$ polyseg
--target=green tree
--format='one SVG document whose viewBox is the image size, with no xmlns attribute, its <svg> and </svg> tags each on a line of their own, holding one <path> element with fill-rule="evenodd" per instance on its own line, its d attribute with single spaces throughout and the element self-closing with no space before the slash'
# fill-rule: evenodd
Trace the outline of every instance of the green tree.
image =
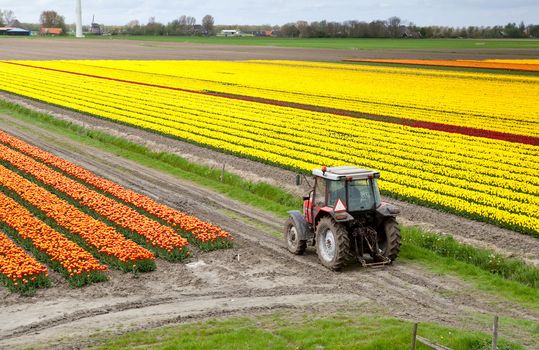
<svg viewBox="0 0 539 350">
<path fill-rule="evenodd" d="M 40 22 L 42 27 L 45 28 L 62 28 L 63 32 L 65 33 L 66 32 L 66 28 L 64 16 L 59 15 L 56 11 L 50 10 L 46 11 L 43 11 L 40 16 Z"/>
<path fill-rule="evenodd" d="M 206 35 L 210 35 L 213 34 L 215 21 L 213 16 L 209 15 L 205 15 L 202 19 L 202 26 Z"/>
</svg>

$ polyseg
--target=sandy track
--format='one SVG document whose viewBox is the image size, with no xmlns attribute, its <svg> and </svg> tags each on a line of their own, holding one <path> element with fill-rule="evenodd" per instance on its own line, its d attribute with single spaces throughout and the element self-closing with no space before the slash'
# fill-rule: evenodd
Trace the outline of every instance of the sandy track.
<svg viewBox="0 0 539 350">
<path fill-rule="evenodd" d="M 82 342 L 80 338 L 99 330 L 120 332 L 221 315 L 250 314 L 279 309 L 296 309 L 302 312 L 334 309 L 348 305 L 359 310 L 408 319 L 436 322 L 471 329 L 487 331 L 488 325 L 477 321 L 477 314 L 495 314 L 539 322 L 539 313 L 478 291 L 458 279 L 431 273 L 413 264 L 401 262 L 387 268 L 367 270 L 352 266 L 341 273 L 330 272 L 318 264 L 315 253 L 311 250 L 303 257 L 292 256 L 286 250 L 282 241 L 267 232 L 280 226 L 279 219 L 222 197 L 208 190 L 99 150 L 83 146 L 67 138 L 5 116 L 0 116 L 0 128 L 59 156 L 88 168 L 96 173 L 172 206 L 198 215 L 229 230 L 236 238 L 235 249 L 200 254 L 196 252 L 188 264 L 173 264 L 159 260 L 157 271 L 138 276 L 112 271 L 110 281 L 78 289 L 70 289 L 57 274 L 52 274 L 53 286 L 29 298 L 16 296 L 0 288 L 0 348 L 20 348 L 31 345 L 38 348 L 75 348 L 90 344 L 90 339 Z M 530 346 L 539 340 L 536 335 L 509 326 L 501 331 L 503 336 L 521 341 Z M 254 225 L 226 216 L 225 210 L 234 210 L 248 217 Z M 269 225 L 266 230 L 256 223 Z"/>
<path fill-rule="evenodd" d="M 508 58 L 521 58 L 539 55 L 539 49 L 434 49 L 370 50 L 348 50 L 288 48 L 280 47 L 222 45 L 128 40 L 91 40 L 51 39 L 1 38 L 0 43 L 0 59 L 35 60 L 78 59 L 163 59 L 230 60 L 261 59 L 274 59 L 316 61 L 339 61 L 345 59 L 401 58 L 406 59 L 467 59 Z"/>
</svg>

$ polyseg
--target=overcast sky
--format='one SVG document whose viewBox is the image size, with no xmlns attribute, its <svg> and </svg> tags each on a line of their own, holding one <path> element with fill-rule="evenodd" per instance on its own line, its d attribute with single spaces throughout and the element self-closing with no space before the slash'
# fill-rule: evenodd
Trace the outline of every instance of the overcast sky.
<svg viewBox="0 0 539 350">
<path fill-rule="evenodd" d="M 250 0 L 138 0 L 82 0 L 83 16 L 83 24 L 89 24 L 95 13 L 96 22 L 106 24 L 125 24 L 131 20 L 136 19 L 145 24 L 150 16 L 155 16 L 157 21 L 166 23 L 184 14 L 194 16 L 199 24 L 203 15 L 210 14 L 214 16 L 217 24 L 282 24 L 299 20 L 315 21 L 325 19 L 333 21 L 341 21 L 353 19 L 369 22 L 376 19 L 386 19 L 392 16 L 397 16 L 406 21 L 421 25 L 445 25 L 449 26 L 492 25 L 523 21 L 527 24 L 539 24 L 539 0 L 456 0 L 452 1 L 438 0 L 410 0 L 406 1 L 390 0 Z M 66 18 L 66 23 L 73 23 L 75 19 L 75 0 L 0 0 L 0 9 L 12 9 L 20 22 L 38 22 L 42 10 L 55 10 Z"/>
</svg>

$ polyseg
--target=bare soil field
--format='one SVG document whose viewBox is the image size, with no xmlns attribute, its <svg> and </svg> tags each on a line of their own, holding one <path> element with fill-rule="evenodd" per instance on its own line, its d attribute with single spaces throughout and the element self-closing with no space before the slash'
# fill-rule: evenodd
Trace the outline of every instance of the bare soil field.
<svg viewBox="0 0 539 350">
<path fill-rule="evenodd" d="M 195 252 L 187 263 L 173 264 L 159 260 L 157 271 L 137 276 L 113 271 L 110 281 L 72 290 L 58 274 L 51 273 L 53 287 L 39 291 L 33 297 L 22 297 L 0 289 L 0 348 L 81 348 L 95 343 L 89 336 L 95 333 L 117 333 L 218 316 L 257 314 L 281 309 L 302 312 L 330 311 L 345 307 L 410 320 L 430 321 L 473 330 L 488 331 L 488 325 L 477 321 L 477 314 L 493 314 L 539 322 L 539 313 L 479 290 L 454 277 L 434 274 L 413 263 L 399 262 L 383 269 L 363 269 L 353 265 L 339 274 L 321 267 L 312 248 L 303 258 L 288 253 L 282 240 L 271 235 L 281 229 L 281 219 L 239 203 L 209 190 L 100 150 L 82 145 L 67 138 L 3 114 L 0 120 L 1 129 L 122 185 L 150 196 L 159 201 L 219 225 L 233 233 L 235 240 L 235 249 L 205 253 Z M 17 102 L 35 110 L 47 111 L 56 116 L 92 128 L 128 138 L 152 148 L 177 153 L 193 161 L 219 166 L 225 161 L 229 170 L 253 180 L 261 180 L 284 186 L 297 193 L 302 190 L 292 186 L 294 174 L 284 170 L 212 151 L 155 134 L 2 93 L 1 98 Z M 467 220 L 430 209 L 399 202 L 404 212 L 400 220 L 406 224 L 416 224 L 437 231 L 450 233 L 462 240 L 482 246 L 493 247 L 505 253 L 536 259 L 539 252 L 539 240 L 496 227 Z M 538 337 L 508 324 L 501 334 L 532 348 Z"/>
<path fill-rule="evenodd" d="M 346 59 L 454 59 L 520 58 L 539 55 L 539 49 L 487 49 L 483 48 L 471 49 L 411 49 L 389 50 L 346 50 L 303 48 L 295 48 L 235 45 L 224 45 L 128 40 L 105 40 L 44 39 L 4 38 L 0 41 L 0 60 L 27 60 L 92 59 L 173 60 L 244 60 L 265 59 L 288 60 L 321 61 L 340 61 Z"/>
</svg>

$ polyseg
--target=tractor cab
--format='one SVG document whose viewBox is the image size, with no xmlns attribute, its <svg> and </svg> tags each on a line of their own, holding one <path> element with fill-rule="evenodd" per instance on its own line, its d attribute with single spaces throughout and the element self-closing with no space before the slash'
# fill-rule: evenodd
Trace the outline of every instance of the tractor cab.
<svg viewBox="0 0 539 350">
<path fill-rule="evenodd" d="M 364 266 L 381 266 L 389 264 L 398 257 L 400 249 L 400 231 L 395 216 L 401 211 L 396 206 L 382 201 L 378 185 L 380 175 L 378 171 L 349 166 L 325 167 L 313 170 L 314 181 L 308 195 L 304 197 L 303 213 L 296 211 L 289 211 L 289 217 L 284 226 L 284 234 L 288 249 L 292 254 L 302 255 L 308 245 L 315 246 L 321 263 L 332 270 L 338 270 L 351 261 L 354 256 Z M 297 183 L 299 186 L 301 177 L 297 176 Z M 366 260 L 370 256 L 371 262 Z"/>
<path fill-rule="evenodd" d="M 381 205 L 381 199 L 377 181 L 380 176 L 379 172 L 372 170 L 364 169 L 348 166 L 343 166 L 339 167 L 325 167 L 313 170 L 314 180 L 315 182 L 312 190 L 304 202 L 304 216 L 310 224 L 316 226 L 318 220 L 321 215 L 329 214 L 338 222 L 350 221 L 357 217 L 361 212 L 374 211 Z"/>
</svg>

